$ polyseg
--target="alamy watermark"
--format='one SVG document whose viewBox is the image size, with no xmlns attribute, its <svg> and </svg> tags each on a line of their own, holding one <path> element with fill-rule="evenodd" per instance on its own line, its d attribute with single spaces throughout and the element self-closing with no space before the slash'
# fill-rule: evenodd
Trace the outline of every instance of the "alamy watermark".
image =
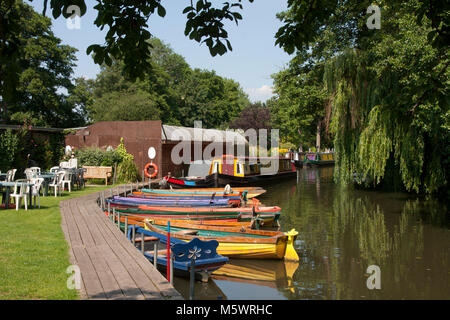
<svg viewBox="0 0 450 320">
<path fill-rule="evenodd" d="M 80 290 L 81 288 L 81 274 L 80 269 L 78 265 L 71 265 L 66 269 L 66 273 L 70 274 L 70 275 L 67 280 L 67 288 L 71 290 L 75 289 Z"/>
<path fill-rule="evenodd" d="M 366 14 L 371 14 L 368 18 L 366 22 L 366 25 L 368 29 L 381 29 L 381 12 L 379 6 L 375 5 L 370 5 L 367 9 Z"/>
<path fill-rule="evenodd" d="M 375 265 L 371 265 L 367 268 L 366 273 L 370 275 L 366 282 L 367 288 L 370 290 L 377 289 L 381 289 L 381 271 L 379 266 Z"/>
<path fill-rule="evenodd" d="M 201 160 L 206 161 L 226 155 L 232 155 L 238 158 L 247 158 L 249 163 L 253 164 L 258 162 L 262 165 L 261 170 L 261 174 L 277 172 L 279 167 L 279 129 L 270 129 L 270 137 L 267 129 L 263 129 L 231 130 L 231 129 L 224 131 L 208 129 L 202 129 L 202 121 L 194 121 L 194 128 L 188 128 L 180 127 L 170 132 L 168 138 L 172 141 L 181 141 L 173 147 L 171 154 L 171 159 L 174 164 L 187 164 L 191 163 L 192 158 L 197 161 Z M 204 148 L 204 142 L 208 143 Z"/>
<path fill-rule="evenodd" d="M 81 10 L 79 6 L 75 5 L 71 5 L 67 8 L 66 12 L 67 14 L 71 14 L 71 16 L 66 20 L 66 24 L 67 28 L 71 30 L 76 29 L 80 29 L 81 27 Z"/>
</svg>

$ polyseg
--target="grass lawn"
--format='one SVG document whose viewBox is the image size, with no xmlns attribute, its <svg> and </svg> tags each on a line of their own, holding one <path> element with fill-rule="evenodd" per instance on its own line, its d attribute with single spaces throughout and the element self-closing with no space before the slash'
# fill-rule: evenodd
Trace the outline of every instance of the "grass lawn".
<svg viewBox="0 0 450 320">
<path fill-rule="evenodd" d="M 80 191 L 64 192 L 62 197 L 53 196 L 41 197 L 41 208 L 33 208 L 25 211 L 22 203 L 22 208 L 17 211 L 13 209 L 4 210 L 0 209 L 0 300 L 13 299 L 41 299 L 54 300 L 79 299 L 77 290 L 69 290 L 66 285 L 69 275 L 65 271 L 70 264 L 68 246 L 61 228 L 61 216 L 59 208 L 60 201 L 111 188 L 113 186 L 88 186 Z"/>
</svg>

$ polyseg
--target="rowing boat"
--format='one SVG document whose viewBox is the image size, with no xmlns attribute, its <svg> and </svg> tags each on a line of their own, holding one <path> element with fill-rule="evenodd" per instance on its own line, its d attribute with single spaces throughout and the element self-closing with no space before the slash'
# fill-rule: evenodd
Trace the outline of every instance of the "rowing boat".
<svg viewBox="0 0 450 320">
<path fill-rule="evenodd" d="M 106 200 L 108 202 L 112 205 L 116 205 L 132 207 L 136 207 L 142 205 L 158 206 L 171 207 L 227 207 L 236 206 L 240 204 L 240 200 L 218 199 L 207 199 L 203 200 L 191 199 L 151 199 L 131 197 L 126 197 L 114 196 Z"/>
<path fill-rule="evenodd" d="M 186 195 L 186 194 L 198 196 L 199 195 L 211 195 L 215 193 L 217 195 L 223 194 L 227 194 L 224 188 L 202 188 L 180 189 L 145 189 L 145 188 L 140 191 L 145 194 L 149 194 L 180 195 Z M 231 194 L 236 193 L 242 193 L 247 192 L 247 199 L 253 198 L 265 193 L 267 191 L 259 187 L 255 187 L 237 188 L 232 187 L 230 191 Z"/>
<path fill-rule="evenodd" d="M 186 223 L 171 222 L 170 237 L 185 241 L 189 241 L 195 238 L 205 241 L 212 240 L 216 240 L 220 243 L 216 251 L 221 255 L 234 258 L 267 259 L 280 259 L 298 261 L 299 258 L 293 246 L 293 243 L 299 233 L 293 229 L 289 232 L 254 230 L 229 227 L 208 226 L 190 225 Z M 145 223 L 145 229 L 161 236 L 167 236 L 166 226 L 153 224 L 150 220 Z"/>
<path fill-rule="evenodd" d="M 228 262 L 228 258 L 222 256 L 215 251 L 219 243 L 215 240 L 209 241 L 204 241 L 194 238 L 190 242 L 186 242 L 175 239 L 171 239 L 170 244 L 170 250 L 173 258 L 172 262 L 173 270 L 173 274 L 177 276 L 189 277 L 191 268 L 193 267 L 196 279 L 204 281 L 208 281 L 210 273 L 218 269 Z M 158 269 L 164 273 L 167 269 L 168 263 L 167 250 L 159 250 L 155 247 L 156 251 L 143 251 L 144 255 L 149 261 L 154 263 Z M 152 234 L 141 227 L 136 229 L 134 233 L 142 233 L 143 235 L 152 236 Z M 129 240 L 133 241 L 132 236 L 131 227 L 127 232 L 127 236 Z M 152 238 L 151 240 L 158 240 L 158 238 Z"/>
<path fill-rule="evenodd" d="M 129 197 L 137 198 L 150 199 L 173 200 L 183 200 L 187 199 L 196 200 L 201 200 L 203 201 L 215 199 L 223 199 L 234 200 L 238 201 L 242 199 L 245 200 L 246 198 L 246 193 L 244 194 L 240 193 L 224 194 L 223 193 L 219 194 L 211 193 L 213 194 L 174 194 L 176 193 L 170 194 L 156 194 L 140 192 L 136 191 L 129 195 Z"/>
<path fill-rule="evenodd" d="M 117 213 L 140 216 L 144 218 L 175 219 L 208 221 L 209 220 L 217 220 L 241 222 L 250 222 L 257 219 L 259 227 L 269 227 L 278 226 L 278 222 L 280 214 L 279 207 L 266 207 L 260 208 L 253 213 L 252 211 L 248 212 L 247 208 L 225 208 L 228 209 L 234 209 L 236 210 L 213 210 L 208 212 L 199 208 L 181 208 L 171 208 L 163 207 L 161 208 L 153 207 L 154 210 L 142 210 L 138 208 L 127 208 L 115 207 L 114 209 Z M 219 209 L 217 208 L 210 208 L 213 209 Z"/>
<path fill-rule="evenodd" d="M 120 222 L 121 227 L 125 227 L 125 224 L 130 225 L 134 224 L 143 227 L 146 220 L 151 219 L 154 224 L 167 225 L 167 221 L 173 222 L 188 223 L 194 225 L 206 225 L 213 226 L 234 227 L 255 229 L 259 229 L 265 227 L 274 227 L 274 217 L 255 217 L 244 220 L 240 220 L 240 217 L 220 217 L 209 218 L 211 217 L 203 218 L 188 218 L 169 216 L 147 215 L 135 215 L 121 212 L 114 217 L 106 211 L 105 214 L 113 219 L 114 223 Z"/>
</svg>

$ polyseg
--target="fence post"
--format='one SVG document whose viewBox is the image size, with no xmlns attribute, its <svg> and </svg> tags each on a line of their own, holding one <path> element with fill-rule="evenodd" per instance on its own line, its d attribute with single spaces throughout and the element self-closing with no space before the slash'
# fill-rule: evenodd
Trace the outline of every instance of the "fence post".
<svg viewBox="0 0 450 320">
<path fill-rule="evenodd" d="M 118 215 L 117 222 L 117 226 L 120 231 L 120 212 L 118 212 L 117 215 Z"/>
<path fill-rule="evenodd" d="M 145 237 L 143 232 L 141 232 L 141 251 L 143 255 L 144 253 L 144 241 L 145 243 L 144 238 Z"/>
<path fill-rule="evenodd" d="M 126 236 L 128 232 L 128 218 L 126 215 L 125 220 L 125 227 L 124 232 Z"/>
<path fill-rule="evenodd" d="M 136 226 L 134 225 L 132 229 L 132 238 L 133 246 L 135 246 L 136 230 L 135 232 Z"/>
</svg>

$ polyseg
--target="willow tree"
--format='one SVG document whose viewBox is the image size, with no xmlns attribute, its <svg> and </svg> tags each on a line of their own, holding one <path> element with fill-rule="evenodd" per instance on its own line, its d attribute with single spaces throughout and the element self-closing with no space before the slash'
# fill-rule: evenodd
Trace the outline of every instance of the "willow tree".
<svg viewBox="0 0 450 320">
<path fill-rule="evenodd" d="M 449 71 L 449 54 L 441 39 L 448 39 L 448 26 L 442 18 L 443 7 L 437 3 L 432 13 L 420 0 L 403 3 L 399 1 L 379 2 L 381 10 L 381 29 L 369 30 L 366 23 L 369 16 L 366 12 L 369 2 L 326 1 L 329 20 L 319 14 L 313 20 L 306 4 L 317 4 L 317 1 L 291 1 L 290 10 L 279 16 L 287 23 L 278 33 L 278 43 L 288 50 L 297 50 L 297 56 L 308 57 L 302 60 L 302 66 L 308 66 L 312 73 L 323 69 L 323 86 L 327 96 L 322 108 L 331 115 L 326 121 L 334 138 L 334 146 L 337 153 L 336 180 L 345 183 L 354 181 L 370 186 L 399 184 L 409 191 L 432 193 L 440 190 L 445 190 L 449 176 L 449 95 L 448 91 Z M 299 26 L 304 26 L 308 20 L 313 32 L 303 37 L 290 37 Z"/>
</svg>

